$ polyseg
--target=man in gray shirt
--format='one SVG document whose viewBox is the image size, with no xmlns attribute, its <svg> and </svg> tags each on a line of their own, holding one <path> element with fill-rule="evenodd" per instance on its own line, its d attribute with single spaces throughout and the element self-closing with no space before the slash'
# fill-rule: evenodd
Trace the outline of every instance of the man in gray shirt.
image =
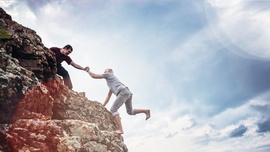
<svg viewBox="0 0 270 152">
<path fill-rule="evenodd" d="M 87 71 L 92 78 L 99 79 L 103 78 L 106 79 L 109 89 L 110 89 L 103 105 L 104 107 L 108 103 L 113 92 L 117 97 L 110 110 L 117 124 L 118 128 L 116 131 L 113 131 L 118 134 L 122 134 L 124 133 L 123 130 L 120 116 L 118 112 L 118 110 L 125 102 L 126 109 L 128 114 L 131 115 L 135 115 L 139 113 L 145 113 L 146 115 L 146 120 L 150 118 L 150 110 L 148 109 L 133 109 L 132 106 L 132 94 L 128 88 L 124 84 L 119 81 L 117 77 L 113 74 L 113 70 L 111 69 L 105 69 L 105 72 L 102 74 L 96 74 L 92 72 L 87 70 Z"/>
</svg>

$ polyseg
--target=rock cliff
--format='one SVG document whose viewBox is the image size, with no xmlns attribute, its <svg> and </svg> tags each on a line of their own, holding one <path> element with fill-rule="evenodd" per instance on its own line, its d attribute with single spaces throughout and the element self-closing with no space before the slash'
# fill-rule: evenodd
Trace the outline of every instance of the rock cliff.
<svg viewBox="0 0 270 152">
<path fill-rule="evenodd" d="M 116 124 L 109 111 L 98 102 L 88 100 L 83 93 L 79 93 L 68 89 L 56 74 L 56 61 L 53 52 L 44 46 L 40 38 L 35 31 L 25 27 L 12 20 L 12 17 L 5 12 L 1 7 L 0 9 L 0 104 L 0 152 L 6 152 L 10 151 L 15 152 L 33 152 L 102 152 L 108 151 L 115 152 L 128 151 L 122 136 L 112 133 L 116 128 Z"/>
</svg>

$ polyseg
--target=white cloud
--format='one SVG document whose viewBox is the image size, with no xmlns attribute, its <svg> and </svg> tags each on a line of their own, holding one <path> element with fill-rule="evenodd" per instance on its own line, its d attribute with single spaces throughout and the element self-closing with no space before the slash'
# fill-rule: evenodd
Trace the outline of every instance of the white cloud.
<svg viewBox="0 0 270 152">
<path fill-rule="evenodd" d="M 20 24 L 25 25 L 35 25 L 37 21 L 37 17 L 36 16 L 29 8 L 26 4 L 25 2 L 20 2 L 12 1 L 8 2 L 4 1 L 1 1 L 2 5 L 4 2 L 4 7 L 6 12 L 11 15 L 13 20 L 14 20 Z M 10 7 L 13 6 L 15 7 Z M 15 5 L 16 4 L 18 5 Z"/>
<path fill-rule="evenodd" d="M 205 104 L 204 98 L 199 98 L 194 93 L 194 101 L 186 101 L 183 92 L 188 86 L 178 86 L 172 83 L 166 73 L 162 73 L 166 67 L 166 63 L 176 63 L 181 66 L 175 75 L 179 77 L 179 81 L 190 81 L 201 76 L 197 73 L 204 70 L 202 65 L 209 62 L 222 47 L 217 41 L 212 32 L 216 34 L 224 45 L 228 46 L 232 44 L 243 47 L 244 43 L 251 40 L 247 38 L 257 34 L 259 38 L 244 47 L 252 54 L 254 49 L 259 46 L 263 52 L 256 52 L 257 55 L 267 54 L 266 49 L 268 45 L 261 46 L 269 32 L 268 28 L 269 23 L 265 18 L 269 15 L 267 11 L 259 13 L 250 14 L 250 18 L 245 16 L 252 12 L 243 10 L 241 6 L 242 2 L 236 1 L 229 3 L 212 1 L 218 14 L 218 19 L 213 16 L 208 16 L 212 29 L 208 26 L 186 39 L 185 43 L 180 44 L 173 51 L 169 50 L 167 54 L 158 58 L 163 60 L 151 62 L 152 56 L 148 59 L 143 51 L 156 50 L 162 41 L 169 38 L 168 34 L 161 38 L 156 38 L 154 42 L 148 41 L 158 36 L 154 31 L 136 29 L 136 24 L 123 22 L 124 16 L 112 18 L 107 22 L 111 14 L 123 14 L 128 9 L 117 5 L 101 5 L 102 11 L 91 5 L 91 10 L 85 10 L 84 2 L 74 5 L 59 2 L 44 4 L 35 15 L 24 3 L 15 6 L 8 11 L 16 21 L 37 31 L 47 47 L 55 46 L 62 47 L 68 43 L 74 46 L 74 52 L 70 55 L 75 62 L 83 66 L 89 66 L 93 72 L 102 73 L 106 67 L 114 68 L 116 74 L 130 89 L 134 94 L 133 102 L 134 108 L 150 108 L 153 116 L 145 122 L 145 115 L 130 116 L 126 114 L 124 105 L 120 110 L 125 134 L 123 135 L 130 152 L 140 151 L 173 152 L 183 151 L 187 152 L 192 151 L 204 152 L 209 151 L 221 152 L 230 151 L 265 151 L 269 150 L 269 133 L 258 137 L 257 124 L 263 115 L 252 110 L 250 105 L 263 105 L 269 103 L 264 99 L 269 95 L 265 94 L 259 99 L 254 99 L 239 107 L 226 110 L 210 118 L 206 113 L 216 108 L 209 104 Z M 108 91 L 105 80 L 93 80 L 86 72 L 78 70 L 64 64 L 71 76 L 75 91 L 86 92 L 87 97 L 91 100 L 104 101 Z M 229 138 L 230 133 L 241 125 L 246 125 L 247 131 L 242 138 Z M 113 28 L 105 28 L 104 23 L 115 23 Z M 82 6 L 78 14 L 72 14 L 77 11 L 76 6 Z M 113 97 L 107 107 L 109 109 L 111 104 L 115 97 Z M 218 63 L 214 63 L 205 65 L 212 66 Z M 229 37 L 222 36 L 225 32 Z M 174 21 L 172 15 L 169 21 Z M 121 28 L 114 28 L 121 24 Z M 243 28 L 244 23 L 249 24 Z M 103 28 L 98 26 L 103 23 Z M 95 14 L 91 14 L 93 9 Z M 252 29 L 262 29 L 257 31 Z"/>
<path fill-rule="evenodd" d="M 218 43 L 209 27 L 205 27 L 205 28 L 186 39 L 185 43 L 179 44 L 180 45 L 174 49 L 169 55 L 166 61 L 167 62 L 171 63 L 171 62 L 179 64 L 180 68 L 179 69 L 181 72 L 181 80 L 184 81 L 191 81 L 201 76 L 202 75 L 198 75 L 199 71 L 204 71 L 203 66 L 207 65 L 208 67 L 212 67 L 216 65 L 217 60 L 213 60 L 213 58 L 217 53 L 222 46 L 219 46 Z"/>
<path fill-rule="evenodd" d="M 1 0 L 0 2 L 0 6 L 5 9 L 11 6 L 15 3 L 15 1 L 9 0 Z"/>
<path fill-rule="evenodd" d="M 199 118 L 195 116 L 187 115 L 173 119 L 171 117 L 174 113 L 172 109 L 166 109 L 167 113 L 156 113 L 151 123 L 138 128 L 131 127 L 128 129 L 134 130 L 131 135 L 126 138 L 126 142 L 131 152 L 136 151 L 142 151 L 153 150 L 158 152 L 161 151 L 186 151 L 184 152 L 193 151 L 220 151 L 218 152 L 232 151 L 247 152 L 258 151 L 266 152 L 270 135 L 269 133 L 264 134 L 264 136 L 258 136 L 257 129 L 257 122 L 262 118 L 260 113 L 257 112 L 250 108 L 251 105 L 263 105 L 268 102 L 264 100 L 264 94 L 256 99 L 252 100 L 240 107 L 227 110 L 214 117 L 204 118 Z M 234 138 L 230 138 L 230 134 L 234 129 L 239 127 L 241 125 L 247 126 L 247 130 L 242 137 Z"/>
<path fill-rule="evenodd" d="M 254 8 L 250 9 L 243 6 L 249 5 L 253 5 L 247 3 L 247 1 L 238 0 L 240 1 L 209 1 L 215 9 L 211 11 L 212 8 L 206 7 L 206 14 L 208 17 L 210 25 L 217 36 L 222 43 L 233 52 L 244 57 L 249 57 L 243 54 L 246 53 L 251 57 L 270 58 L 270 46 L 267 42 L 270 37 L 270 31 L 268 27 L 270 26 L 270 21 L 267 19 L 270 14 L 270 11 L 261 11 L 260 8 Z M 259 3 L 268 3 L 267 1 Z M 218 22 L 214 22 L 217 18 Z M 253 2 L 256 3 L 256 1 Z"/>
</svg>

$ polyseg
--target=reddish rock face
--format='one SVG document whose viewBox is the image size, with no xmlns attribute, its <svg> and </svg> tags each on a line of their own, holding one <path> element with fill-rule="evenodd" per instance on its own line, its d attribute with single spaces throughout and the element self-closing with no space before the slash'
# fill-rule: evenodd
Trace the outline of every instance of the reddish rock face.
<svg viewBox="0 0 270 152">
<path fill-rule="evenodd" d="M 116 129 L 116 124 L 109 111 L 96 101 L 91 101 L 86 98 L 84 93 L 80 93 L 70 90 L 65 86 L 60 78 L 56 76 L 56 61 L 53 53 L 42 44 L 41 39 L 34 31 L 19 24 L 12 20 L 11 16 L 7 14 L 1 7 L 0 10 L 0 151 L 10 151 L 14 152 L 23 151 L 54 152 L 77 152 L 96 151 L 100 152 L 115 151 L 120 152 L 128 151 L 121 135 L 117 135 L 112 132 Z"/>
</svg>

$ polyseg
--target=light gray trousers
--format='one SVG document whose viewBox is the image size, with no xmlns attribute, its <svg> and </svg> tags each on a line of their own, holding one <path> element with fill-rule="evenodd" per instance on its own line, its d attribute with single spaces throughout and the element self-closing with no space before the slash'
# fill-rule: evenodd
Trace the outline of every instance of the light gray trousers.
<svg viewBox="0 0 270 152">
<path fill-rule="evenodd" d="M 114 102 L 110 110 L 110 112 L 111 112 L 113 116 L 119 115 L 118 110 L 121 106 L 125 103 L 127 113 L 130 115 L 134 115 L 134 109 L 132 107 L 132 94 L 129 90 L 128 88 L 124 88 L 118 93 L 117 97 Z"/>
</svg>

